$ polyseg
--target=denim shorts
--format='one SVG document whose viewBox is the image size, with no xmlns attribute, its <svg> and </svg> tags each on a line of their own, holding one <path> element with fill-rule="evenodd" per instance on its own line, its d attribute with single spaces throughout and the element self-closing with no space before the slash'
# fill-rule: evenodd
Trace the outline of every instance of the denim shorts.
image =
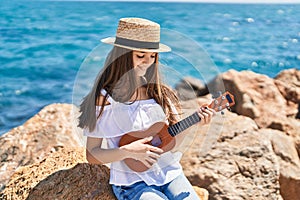
<svg viewBox="0 0 300 200">
<path fill-rule="evenodd" d="M 113 191 L 118 200 L 199 200 L 199 198 L 195 192 L 192 186 L 188 180 L 183 173 L 172 181 L 162 186 L 148 185 L 145 182 L 141 181 L 128 186 L 120 186 L 112 185 Z"/>
</svg>

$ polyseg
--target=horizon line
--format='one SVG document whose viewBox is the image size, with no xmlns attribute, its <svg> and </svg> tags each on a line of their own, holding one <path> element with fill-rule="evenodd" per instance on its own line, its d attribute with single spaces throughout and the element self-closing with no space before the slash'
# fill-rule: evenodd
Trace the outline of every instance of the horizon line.
<svg viewBox="0 0 300 200">
<path fill-rule="evenodd" d="M 91 1 L 105 2 L 144 2 L 171 3 L 214 3 L 219 4 L 217 3 L 240 4 L 299 4 L 300 2 L 300 0 L 289 0 L 285 1 L 279 0 L 53 0 L 56 1 L 80 1 L 87 2 Z M 50 1 L 52 0 L 47 0 Z"/>
</svg>

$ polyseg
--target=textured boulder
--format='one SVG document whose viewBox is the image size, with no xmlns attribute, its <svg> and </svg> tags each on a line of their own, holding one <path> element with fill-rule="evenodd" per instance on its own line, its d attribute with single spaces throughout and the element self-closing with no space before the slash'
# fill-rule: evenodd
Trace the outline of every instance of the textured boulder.
<svg viewBox="0 0 300 200">
<path fill-rule="evenodd" d="M 83 148 L 62 148 L 55 152 L 49 155 L 43 160 L 37 163 L 27 166 L 19 167 L 4 190 L 0 194 L 0 199 L 10 199 L 21 200 L 26 199 L 31 200 L 50 199 L 61 199 L 65 200 L 72 199 L 114 200 L 116 199 L 109 184 L 109 168 L 104 165 L 95 165 L 86 163 L 85 156 L 85 152 Z M 195 185 L 194 188 L 201 200 L 208 200 L 208 191 Z"/>
<path fill-rule="evenodd" d="M 275 83 L 281 93 L 287 101 L 289 106 L 292 110 L 296 110 L 296 112 L 292 112 L 290 113 L 290 117 L 286 119 L 278 119 L 277 121 L 273 121 L 270 127 L 273 128 L 280 130 L 286 133 L 294 138 L 296 143 L 296 147 L 299 155 L 300 155 L 300 121 L 295 119 L 300 119 L 300 70 L 294 69 L 289 69 L 287 70 L 281 71 L 275 78 Z"/>
<path fill-rule="evenodd" d="M 300 196 L 300 163 L 299 156 L 297 152 L 293 138 L 288 136 L 284 133 L 279 131 L 268 129 L 263 129 L 259 130 L 260 135 L 261 134 L 267 135 L 270 139 L 274 153 L 275 153 L 278 159 L 280 167 L 280 175 L 279 179 L 280 187 L 280 193 L 284 199 L 293 200 L 298 200 Z"/>
<path fill-rule="evenodd" d="M 280 172 L 279 162 L 272 148 L 272 144 L 268 135 L 264 135 L 258 132 L 258 128 L 254 121 L 247 117 L 237 115 L 226 111 L 224 116 L 216 116 L 210 126 L 205 126 L 198 131 L 193 139 L 193 143 L 185 152 L 181 162 L 183 166 L 185 173 L 193 185 L 205 188 L 209 191 L 210 199 L 275 199 L 281 199 L 279 178 Z"/>
<path fill-rule="evenodd" d="M 238 72 L 234 70 L 230 70 L 221 75 L 225 88 L 229 91 L 235 96 L 236 100 L 236 104 L 233 109 L 236 112 L 241 115 L 247 116 L 255 120 L 259 127 L 268 127 L 273 120 L 274 119 L 285 117 L 287 116 L 287 103 L 286 99 L 282 96 L 275 83 L 274 84 L 274 80 L 265 75 L 258 74 L 250 71 L 246 71 Z M 213 85 L 213 81 L 211 84 Z M 296 112 L 295 110 L 292 112 Z"/>
<path fill-rule="evenodd" d="M 286 81 L 291 85 L 293 92 L 285 93 L 278 86 L 277 81 L 266 76 L 247 71 L 239 72 L 231 70 L 218 77 L 207 86 L 213 91 L 223 88 L 220 82 L 221 77 L 226 89 L 233 93 L 237 104 L 234 109 L 240 116 L 226 111 L 224 116 L 217 115 L 209 126 L 207 126 L 190 129 L 193 142 L 189 142 L 188 148 L 184 148 L 184 155 L 181 162 L 184 168 L 185 173 L 193 184 L 208 189 L 211 199 L 281 199 L 294 200 L 299 199 L 299 179 L 300 174 L 299 155 L 300 120 L 296 119 L 295 115 L 297 110 L 294 102 L 298 97 L 299 84 L 294 80 L 298 80 L 297 70 L 292 70 L 282 73 L 289 78 L 283 79 L 281 74 L 281 81 Z M 198 106 L 208 102 L 213 98 L 208 95 L 194 102 L 190 101 L 184 103 L 182 106 L 188 110 L 185 112 L 192 112 Z M 289 86 L 285 86 L 287 91 Z M 293 80 L 291 84 L 289 81 Z M 284 82 L 280 84 L 287 84 Z"/>
<path fill-rule="evenodd" d="M 46 158 L 41 161 L 31 165 L 20 167 L 12 177 L 10 181 L 0 195 L 0 199 L 13 199 L 17 200 L 30 199 L 70 199 L 84 199 L 107 200 L 114 200 L 115 198 L 108 183 L 109 179 L 109 170 L 107 166 L 93 165 L 86 163 L 85 156 L 85 152 L 83 148 L 62 148 L 51 154 Z"/>
<path fill-rule="evenodd" d="M 275 83 L 277 86 L 282 95 L 289 101 L 300 104 L 300 70 L 294 69 L 289 69 L 287 70 L 281 71 L 275 78 Z"/>
<path fill-rule="evenodd" d="M 37 114 L 22 125 L 13 129 L 0 137 L 0 147 L 1 145 L 0 154 L 1 158 L 0 167 L 0 192 L 4 187 L 4 186 L 8 181 L 10 177 L 19 166 L 29 165 L 39 161 L 52 152 L 56 151 L 57 148 L 65 146 L 75 147 L 80 146 L 80 141 L 78 136 L 74 134 L 72 120 L 73 122 L 73 106 L 69 104 L 53 104 L 44 108 Z"/>
<path fill-rule="evenodd" d="M 193 186 L 194 189 L 200 199 L 201 200 L 208 200 L 209 198 L 209 194 L 207 190 L 206 189 L 195 186 Z"/>
</svg>

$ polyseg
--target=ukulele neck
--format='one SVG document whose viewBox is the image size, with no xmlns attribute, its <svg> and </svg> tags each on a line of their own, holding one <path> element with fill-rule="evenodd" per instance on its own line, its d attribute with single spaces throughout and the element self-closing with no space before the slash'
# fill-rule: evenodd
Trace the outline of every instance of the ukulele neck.
<svg viewBox="0 0 300 200">
<path fill-rule="evenodd" d="M 195 112 L 195 113 L 184 119 L 180 121 L 175 124 L 168 127 L 168 131 L 171 136 L 173 137 L 190 127 L 195 124 L 199 122 L 200 122 L 201 118 L 199 116 L 197 112 Z"/>
</svg>

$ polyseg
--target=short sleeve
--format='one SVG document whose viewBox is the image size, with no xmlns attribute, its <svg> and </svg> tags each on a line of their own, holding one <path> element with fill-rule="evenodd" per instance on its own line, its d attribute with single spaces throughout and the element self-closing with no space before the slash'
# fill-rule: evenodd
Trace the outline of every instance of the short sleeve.
<svg viewBox="0 0 300 200">
<path fill-rule="evenodd" d="M 115 127 L 111 126 L 110 118 L 111 116 L 111 109 L 109 105 L 107 106 L 105 106 L 105 107 L 102 114 L 101 113 L 101 117 L 97 119 L 96 124 L 96 125 L 93 131 L 91 131 L 87 128 L 84 128 L 83 131 L 83 135 L 85 136 L 97 138 L 110 138 L 115 136 L 114 133 L 116 133 Z M 101 106 L 97 106 L 96 109 L 96 117 L 97 117 L 100 111 Z"/>
<path fill-rule="evenodd" d="M 100 137 L 102 136 L 96 133 L 98 132 L 95 130 L 91 131 L 93 132 L 89 131 L 89 128 L 85 127 L 83 130 L 83 135 L 89 137 L 99 138 L 103 138 L 104 137 Z"/>
<path fill-rule="evenodd" d="M 101 115 L 97 120 L 95 128 L 92 132 L 87 129 L 83 131 L 85 137 L 86 136 L 100 138 L 111 138 L 118 137 L 130 132 L 137 131 L 144 131 L 157 122 L 165 122 L 166 118 L 165 114 L 160 106 L 156 103 L 154 99 L 148 99 L 150 100 L 138 101 L 128 105 L 121 103 L 113 103 L 104 107 L 103 113 Z M 96 115 L 98 115 L 100 107 L 96 109 Z"/>
</svg>

